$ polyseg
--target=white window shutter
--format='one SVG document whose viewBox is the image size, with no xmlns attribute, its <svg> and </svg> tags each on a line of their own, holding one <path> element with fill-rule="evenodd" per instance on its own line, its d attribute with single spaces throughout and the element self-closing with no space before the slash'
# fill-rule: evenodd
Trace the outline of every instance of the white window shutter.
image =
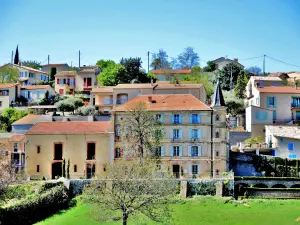
<svg viewBox="0 0 300 225">
<path fill-rule="evenodd" d="M 196 138 L 201 138 L 202 134 L 201 133 L 201 129 L 198 129 L 197 135 L 199 136 Z"/>
<path fill-rule="evenodd" d="M 191 146 L 188 146 L 188 156 L 191 156 Z"/>
<path fill-rule="evenodd" d="M 197 119 L 198 121 L 196 122 L 201 123 L 201 115 L 199 113 Z"/>
<path fill-rule="evenodd" d="M 161 122 L 164 123 L 164 116 L 165 115 L 161 114 Z"/>
<path fill-rule="evenodd" d="M 165 156 L 165 152 L 163 144 L 161 147 L 161 156 Z"/>
<path fill-rule="evenodd" d="M 172 140 L 173 136 L 173 129 L 170 129 L 170 137 Z"/>
<path fill-rule="evenodd" d="M 179 138 L 183 138 L 183 132 L 181 128 L 179 131 Z"/>
<path fill-rule="evenodd" d="M 193 129 L 189 128 L 188 133 L 188 137 L 191 138 L 192 138 L 192 130 Z"/>
<path fill-rule="evenodd" d="M 189 164 L 189 174 L 192 175 L 192 164 Z"/>
<path fill-rule="evenodd" d="M 191 125 L 192 123 L 192 114 L 189 115 L 190 123 Z"/>
<path fill-rule="evenodd" d="M 198 147 L 198 156 L 202 156 L 202 146 L 200 144 Z"/>
<path fill-rule="evenodd" d="M 183 156 L 183 147 L 181 146 L 179 146 L 179 156 Z"/>
<path fill-rule="evenodd" d="M 200 164 L 198 164 L 197 167 L 197 174 L 200 174 Z"/>
<path fill-rule="evenodd" d="M 170 154 L 168 155 L 173 156 L 173 146 L 171 144 L 170 149 L 170 153 L 169 151 Z"/>
</svg>

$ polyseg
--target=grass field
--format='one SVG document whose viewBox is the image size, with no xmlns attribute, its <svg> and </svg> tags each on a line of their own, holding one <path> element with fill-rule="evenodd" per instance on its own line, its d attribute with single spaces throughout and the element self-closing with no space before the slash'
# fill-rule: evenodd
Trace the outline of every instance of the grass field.
<svg viewBox="0 0 300 225">
<path fill-rule="evenodd" d="M 192 225 L 241 225 L 291 225 L 296 224 L 300 225 L 296 220 L 300 215 L 300 200 L 248 200 L 247 203 L 239 203 L 211 197 L 196 197 L 198 198 L 189 199 L 172 205 L 174 212 L 173 214 L 174 220 L 173 224 Z M 49 218 L 35 225 L 77 225 L 122 224 L 121 222 L 100 223 L 91 218 L 91 216 L 88 212 L 90 206 L 79 204 L 77 206 L 67 211 Z M 146 220 L 141 223 L 128 222 L 128 224 L 155 224 L 148 220 Z"/>
</svg>

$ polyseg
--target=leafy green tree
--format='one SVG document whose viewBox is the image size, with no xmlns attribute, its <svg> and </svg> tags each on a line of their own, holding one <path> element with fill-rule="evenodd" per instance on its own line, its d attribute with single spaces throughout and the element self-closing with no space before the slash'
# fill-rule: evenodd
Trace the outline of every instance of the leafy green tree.
<svg viewBox="0 0 300 225">
<path fill-rule="evenodd" d="M 10 65 L 5 65 L 1 67 L 0 68 L 0 83 L 16 83 L 18 81 L 19 75 L 19 71 L 17 69 Z"/>
<path fill-rule="evenodd" d="M 199 65 L 199 61 L 200 59 L 198 53 L 196 53 L 192 47 L 186 47 L 182 53 L 178 55 L 178 63 L 181 68 L 187 67 L 189 68 L 193 68 L 191 67 Z"/>
<path fill-rule="evenodd" d="M 59 111 L 63 112 L 63 116 L 65 112 L 73 112 L 79 108 L 79 107 L 83 106 L 83 100 L 79 98 L 71 97 L 72 98 L 68 98 L 58 101 L 60 102 L 55 103 L 56 106 Z"/>
<path fill-rule="evenodd" d="M 98 77 L 97 77 L 100 84 L 104 86 L 113 86 L 118 84 L 119 77 L 120 77 L 126 74 L 126 70 L 125 67 L 119 64 L 115 64 L 117 65 L 111 66 L 109 67 L 104 69 Z"/>
<path fill-rule="evenodd" d="M 160 48 L 158 53 L 154 53 L 152 54 L 152 58 L 151 67 L 154 69 L 163 69 L 170 68 L 170 64 L 168 60 L 168 55 L 166 51 Z"/>
<path fill-rule="evenodd" d="M 240 71 L 237 81 L 237 83 L 234 90 L 235 95 L 237 98 L 244 99 L 245 97 L 245 92 L 248 81 L 248 79 L 244 71 Z"/>
<path fill-rule="evenodd" d="M 123 160 L 113 164 L 108 164 L 106 167 L 106 171 L 99 175 L 90 185 L 85 187 L 82 197 L 83 201 L 96 206 L 91 209 L 96 220 L 105 221 L 117 221 L 121 220 L 123 225 L 127 224 L 128 219 L 134 220 L 138 220 L 142 217 L 145 216 L 159 224 L 173 224 L 171 220 L 171 209 L 170 204 L 176 194 L 176 190 L 177 182 L 171 174 L 160 169 L 151 161 L 146 163 L 141 167 L 139 161 L 127 160 Z"/>
<path fill-rule="evenodd" d="M 98 60 L 96 64 L 102 71 L 107 68 L 115 66 L 117 64 L 112 60 L 108 60 L 100 59 L 102 60 Z"/>
<path fill-rule="evenodd" d="M 216 64 L 214 62 L 210 61 L 208 61 L 207 64 L 208 65 L 204 67 L 203 70 L 205 72 L 212 72 L 216 70 Z"/>
<path fill-rule="evenodd" d="M 227 114 L 230 114 L 231 116 L 235 116 L 241 113 L 244 113 L 245 109 L 244 105 L 242 103 L 235 101 L 226 101 L 226 110 Z"/>
<path fill-rule="evenodd" d="M 10 132 L 11 130 L 11 125 L 16 121 L 22 118 L 28 114 L 28 112 L 23 110 L 19 110 L 14 108 L 9 107 L 11 108 L 8 108 L 4 109 L 0 118 L 1 124 L 0 126 L 2 131 L 6 131 Z"/>
<path fill-rule="evenodd" d="M 246 71 L 249 71 L 247 72 L 254 74 L 252 75 L 257 75 L 258 76 L 263 75 L 261 68 L 257 66 L 253 66 L 246 69 Z"/>
<path fill-rule="evenodd" d="M 231 64 L 228 64 L 220 70 L 217 71 L 217 78 L 220 82 L 221 88 L 224 90 L 228 91 L 230 90 L 236 85 L 238 76 L 241 70 L 242 71 L 243 70 L 241 67 L 234 63 L 229 63 Z M 232 87 L 229 86 L 232 84 Z M 232 82 L 231 84 L 231 80 L 232 78 Z"/>
<path fill-rule="evenodd" d="M 146 83 L 150 81 L 145 72 L 145 71 L 142 70 L 142 63 L 141 58 L 137 58 L 139 57 L 135 58 L 122 58 L 120 62 L 121 65 L 125 67 L 126 71 L 125 76 L 119 77 L 118 78 L 118 83 L 131 83 L 131 81 L 136 80 L 140 82 L 141 83 Z"/>
<path fill-rule="evenodd" d="M 44 98 L 40 100 L 39 105 L 49 105 L 51 102 L 51 98 L 49 96 L 49 91 L 46 91 Z"/>
<path fill-rule="evenodd" d="M 88 106 L 83 106 L 78 108 L 77 111 L 79 115 L 86 116 L 93 115 L 97 112 L 96 111 L 95 107 L 91 105 L 86 105 Z"/>
<path fill-rule="evenodd" d="M 192 74 L 200 73 L 201 71 L 201 67 L 199 66 L 193 66 L 192 69 Z"/>
<path fill-rule="evenodd" d="M 27 61 L 22 61 L 22 65 L 25 66 L 35 69 L 39 69 L 43 67 L 42 66 L 41 63 L 33 60 L 25 60 Z"/>
</svg>

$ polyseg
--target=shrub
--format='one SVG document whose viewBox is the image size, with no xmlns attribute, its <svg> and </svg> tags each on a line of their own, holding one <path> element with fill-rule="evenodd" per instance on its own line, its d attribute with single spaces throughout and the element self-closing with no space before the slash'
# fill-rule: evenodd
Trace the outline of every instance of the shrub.
<svg viewBox="0 0 300 225">
<path fill-rule="evenodd" d="M 59 185 L 50 189 L 50 190 L 41 194 L 35 195 L 34 197 L 25 199 L 15 203 L 11 205 L 7 205 L 0 209 L 0 220 L 2 225 L 6 225 L 7 224 L 12 225 L 17 224 L 28 225 L 33 224 L 46 218 L 55 213 L 59 210 L 68 208 L 69 200 L 67 189 L 63 185 Z"/>
<path fill-rule="evenodd" d="M 88 106 L 83 106 L 79 108 L 78 108 L 77 112 L 78 110 L 78 114 L 83 116 L 94 115 L 96 111 L 95 107 L 91 105 L 86 105 Z"/>
<path fill-rule="evenodd" d="M 59 186 L 63 185 L 63 183 L 61 182 L 46 182 L 48 183 L 44 183 L 39 190 L 39 194 L 46 193 L 44 192 L 48 191 L 53 188 Z"/>
</svg>

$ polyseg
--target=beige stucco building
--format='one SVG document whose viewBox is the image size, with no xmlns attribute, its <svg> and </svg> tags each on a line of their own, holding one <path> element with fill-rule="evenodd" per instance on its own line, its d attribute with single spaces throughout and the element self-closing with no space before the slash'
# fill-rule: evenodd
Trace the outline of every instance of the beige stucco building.
<svg viewBox="0 0 300 225">
<path fill-rule="evenodd" d="M 122 142 L 119 131 L 121 122 L 123 118 L 130 115 L 128 109 L 133 107 L 137 103 L 141 101 L 146 103 L 148 109 L 155 116 L 161 120 L 163 129 L 163 138 L 159 147 L 163 168 L 169 169 L 178 177 L 210 177 L 213 171 L 213 176 L 217 176 L 222 172 L 227 172 L 227 133 L 225 104 L 221 90 L 218 84 L 213 103 L 211 108 L 190 94 L 170 94 L 142 95 L 137 97 L 123 105 L 116 107 L 113 111 L 113 117 L 115 132 L 115 159 L 122 158 L 122 153 L 126 148 L 126 143 Z"/>
<path fill-rule="evenodd" d="M 56 73 L 63 71 L 68 71 L 69 69 L 69 65 L 65 63 L 66 64 L 48 64 L 42 65 L 42 71 L 47 73 L 48 75 L 50 72 L 51 68 L 55 68 L 53 69 L 57 72 Z"/>
<path fill-rule="evenodd" d="M 143 84 L 120 84 L 116 86 L 110 87 L 106 87 L 94 88 L 91 93 L 91 103 L 96 106 L 101 113 L 106 114 L 110 114 L 112 109 L 129 101 L 140 95 L 144 95 L 175 94 L 191 94 L 202 102 L 206 102 L 206 92 L 203 84 L 180 84 L 158 83 L 153 84 L 149 83 L 145 83 Z"/>
<path fill-rule="evenodd" d="M 46 92 L 48 92 L 48 98 L 55 95 L 55 92 L 53 88 L 49 85 L 32 85 L 28 86 L 21 86 L 21 96 L 25 97 L 29 102 L 38 102 L 45 97 Z"/>
<path fill-rule="evenodd" d="M 0 111 L 2 111 L 6 108 L 8 108 L 11 104 L 15 102 L 17 97 L 19 97 L 20 93 L 20 87 L 17 83 L 13 83 L 11 84 L 0 84 Z"/>
<path fill-rule="evenodd" d="M 113 163 L 113 133 L 111 130 L 111 122 L 84 122 L 37 122 L 30 130 L 25 133 L 26 141 L 26 174 L 31 177 L 36 177 L 49 179 L 53 179 L 58 176 L 62 176 L 63 159 L 65 162 L 66 172 L 69 167 L 69 174 L 71 179 L 89 178 L 100 173 L 105 170 L 106 163 Z"/>
</svg>

